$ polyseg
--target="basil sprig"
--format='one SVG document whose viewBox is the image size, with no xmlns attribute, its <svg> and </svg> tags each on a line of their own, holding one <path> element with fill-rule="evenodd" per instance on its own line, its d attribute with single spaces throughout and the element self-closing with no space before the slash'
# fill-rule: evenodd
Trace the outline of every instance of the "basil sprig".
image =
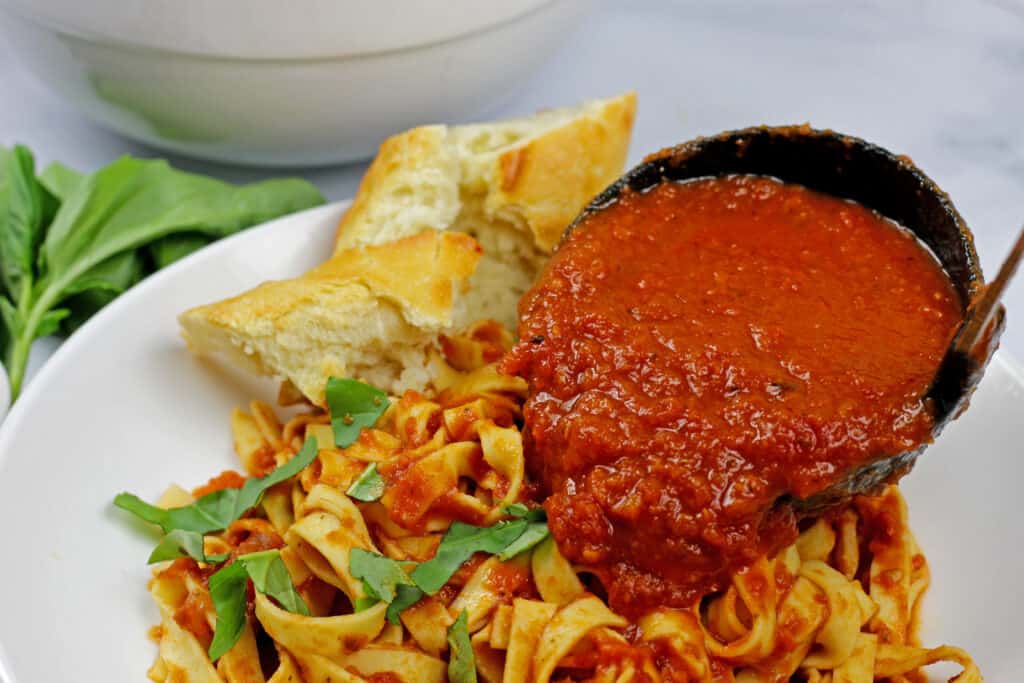
<svg viewBox="0 0 1024 683">
<path fill-rule="evenodd" d="M 269 550 L 238 556 L 234 562 L 219 570 L 210 577 L 209 590 L 216 614 L 215 634 L 208 650 L 209 658 L 214 662 L 231 649 L 239 639 L 245 627 L 246 615 L 247 582 L 251 579 L 255 590 L 272 598 L 283 608 L 292 613 L 308 616 L 309 612 L 307 605 L 295 589 L 288 571 L 277 550 Z"/>
<path fill-rule="evenodd" d="M 389 406 L 389 401 L 386 393 L 372 386 L 353 379 L 330 377 L 327 383 L 325 394 L 335 438 L 336 446 L 343 448 L 349 446 L 357 440 L 362 429 L 372 427 Z"/>
<path fill-rule="evenodd" d="M 385 483 L 378 471 L 376 463 L 370 463 L 347 490 L 346 494 L 350 497 L 363 502 L 370 502 L 375 501 L 381 498 L 385 487 Z"/>
<path fill-rule="evenodd" d="M 463 610 L 447 631 L 447 640 L 450 651 L 450 656 L 448 666 L 448 678 L 450 683 L 476 683 L 477 679 L 475 657 L 468 631 L 468 619 L 467 612 Z"/>
<path fill-rule="evenodd" d="M 107 303 L 159 267 L 211 241 L 285 214 L 324 203 L 320 192 L 308 182 L 295 179 L 271 180 L 239 187 L 210 178 L 177 170 L 160 160 L 142 160 L 124 156 L 92 174 L 83 174 L 57 164 L 38 174 L 31 151 L 19 145 L 11 149 L 0 146 L 0 353 L 9 376 L 12 400 L 18 397 L 33 340 L 45 335 L 70 332 Z"/>
<path fill-rule="evenodd" d="M 183 507 L 165 509 L 154 506 L 129 493 L 118 494 L 113 501 L 115 505 L 134 514 L 144 520 L 157 525 L 168 535 L 178 531 L 170 540 L 165 536 L 149 559 L 150 563 L 172 558 L 183 554 L 205 562 L 211 559 L 202 556 L 202 536 L 207 533 L 223 530 L 260 502 L 266 490 L 296 475 L 308 466 L 317 457 L 318 449 L 317 440 L 312 437 L 307 439 L 298 454 L 266 476 L 259 478 L 248 478 L 241 489 L 223 489 L 210 493 Z M 175 549 L 181 552 L 177 555 L 173 554 Z"/>
</svg>

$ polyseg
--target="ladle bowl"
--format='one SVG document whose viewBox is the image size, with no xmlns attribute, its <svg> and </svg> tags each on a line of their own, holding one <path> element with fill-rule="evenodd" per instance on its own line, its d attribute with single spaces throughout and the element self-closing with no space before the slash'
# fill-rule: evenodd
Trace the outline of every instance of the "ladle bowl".
<svg viewBox="0 0 1024 683">
<path fill-rule="evenodd" d="M 861 139 L 807 126 L 749 128 L 696 139 L 653 154 L 596 197 L 566 231 L 566 236 L 586 217 L 614 203 L 625 190 L 644 192 L 662 183 L 733 174 L 749 174 L 767 176 L 860 203 L 910 230 L 936 255 L 957 292 L 963 314 L 978 296 L 985 285 L 970 230 L 946 194 L 907 157 L 895 154 Z M 996 347 L 1003 327 L 1004 310 L 1000 309 L 985 341 L 972 351 L 969 362 L 942 364 L 924 398 L 934 417 L 933 439 L 946 424 L 964 410 Z M 831 487 L 802 500 L 785 497 L 779 504 L 791 505 L 798 513 L 811 514 L 856 494 L 870 493 L 907 472 L 928 444 L 912 451 L 890 454 L 856 468 Z"/>
</svg>

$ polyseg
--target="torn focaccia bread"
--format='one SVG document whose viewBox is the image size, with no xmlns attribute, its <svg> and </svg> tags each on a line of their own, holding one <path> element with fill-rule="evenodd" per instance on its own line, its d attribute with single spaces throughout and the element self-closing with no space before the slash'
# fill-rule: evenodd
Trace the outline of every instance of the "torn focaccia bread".
<svg viewBox="0 0 1024 683">
<path fill-rule="evenodd" d="M 455 126 L 432 125 L 415 128 L 385 140 L 363 179 L 355 200 L 340 222 L 336 238 L 336 251 L 360 244 L 378 244 L 429 229 L 455 230 L 465 232 L 488 231 L 495 222 L 522 234 L 540 251 L 550 252 L 583 206 L 621 174 L 627 155 L 636 106 L 634 92 L 609 99 L 592 101 L 581 105 L 544 111 L 526 118 L 490 123 Z"/>
<path fill-rule="evenodd" d="M 346 249 L 303 276 L 291 280 L 267 282 L 239 296 L 186 311 L 179 318 L 183 335 L 192 351 L 202 354 L 219 352 L 258 373 L 287 379 L 312 402 L 323 405 L 325 381 L 329 376 L 358 377 L 394 393 L 428 384 L 434 373 L 430 352 L 440 333 L 468 325 L 471 313 L 457 305 L 482 254 L 479 245 L 467 235 L 429 231 L 384 245 Z"/>
<path fill-rule="evenodd" d="M 385 140 L 363 179 L 355 200 L 340 222 L 336 237 L 337 252 L 361 244 L 380 244 L 430 229 L 468 233 L 479 241 L 485 252 L 466 296 L 485 303 L 470 302 L 467 307 L 487 309 L 488 315 L 513 330 L 518 300 L 529 286 L 567 227 L 589 200 L 623 173 L 637 104 L 634 92 L 609 99 L 592 101 L 576 107 L 553 109 L 520 119 L 452 127 L 437 125 L 419 127 Z"/>
<path fill-rule="evenodd" d="M 286 379 L 314 403 L 322 403 L 325 382 L 330 375 L 356 377 L 396 394 L 406 389 L 437 389 L 446 366 L 439 361 L 440 336 L 456 332 L 478 319 L 492 319 L 514 330 L 518 300 L 528 287 L 565 229 L 587 202 L 623 172 L 635 110 L 635 94 L 544 112 L 523 119 L 454 127 L 425 125 L 385 140 L 338 228 L 335 253 L 328 262 L 296 280 L 268 283 L 232 299 L 186 311 L 180 318 L 184 336 L 193 350 L 204 355 L 220 352 L 258 372 Z"/>
</svg>

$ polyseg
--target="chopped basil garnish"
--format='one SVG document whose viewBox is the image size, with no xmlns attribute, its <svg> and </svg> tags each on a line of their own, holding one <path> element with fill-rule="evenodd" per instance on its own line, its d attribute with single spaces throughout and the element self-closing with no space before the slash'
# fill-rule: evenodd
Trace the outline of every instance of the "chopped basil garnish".
<svg viewBox="0 0 1024 683">
<path fill-rule="evenodd" d="M 399 624 L 401 620 L 399 616 L 401 612 L 419 602 L 425 595 L 421 589 L 412 585 L 401 584 L 396 586 L 396 597 L 388 606 L 386 613 L 386 617 L 392 624 Z"/>
<path fill-rule="evenodd" d="M 349 570 L 354 578 L 362 580 L 367 599 L 360 600 L 355 607 L 359 610 L 367 608 L 379 601 L 388 602 L 387 619 L 393 623 L 399 623 L 399 615 L 401 611 L 419 601 L 423 596 L 423 592 L 416 586 L 403 567 L 403 563 L 363 549 L 353 548 L 349 555 Z"/>
<path fill-rule="evenodd" d="M 206 556 L 204 549 L 204 538 L 202 534 L 181 529 L 175 529 L 164 536 L 149 557 L 148 564 L 175 559 L 187 556 L 199 562 L 210 564 L 215 564 L 225 561 L 230 555 L 222 554 Z"/>
<path fill-rule="evenodd" d="M 252 579 L 255 590 L 272 598 L 284 609 L 295 614 L 310 615 L 307 606 L 295 589 L 288 571 L 277 550 L 268 550 L 240 556 L 231 564 L 219 570 L 210 577 L 209 584 L 210 595 L 216 612 L 216 624 L 214 636 L 208 652 L 211 661 L 215 661 L 232 648 L 243 632 L 246 621 L 246 606 L 247 580 Z"/>
<path fill-rule="evenodd" d="M 376 463 L 370 463 L 365 469 L 346 491 L 348 496 L 357 500 L 365 502 L 371 502 L 380 499 L 384 491 L 385 483 L 378 471 Z"/>
<path fill-rule="evenodd" d="M 475 658 L 468 630 L 468 618 L 467 613 L 464 609 L 455 621 L 449 628 L 447 632 L 447 640 L 449 645 L 450 653 L 448 668 L 448 678 L 450 683 L 476 683 L 477 679 Z"/>
<path fill-rule="evenodd" d="M 517 510 L 511 514 L 521 513 L 521 517 L 515 520 L 499 522 L 489 527 L 478 527 L 458 522 L 452 524 L 442 540 L 434 558 L 417 566 L 411 575 L 414 582 L 426 593 L 432 595 L 443 587 L 460 566 L 474 554 L 480 551 L 496 555 L 503 560 L 536 545 L 548 535 L 546 522 L 532 521 L 538 514 L 543 516 L 543 511 L 526 510 Z M 529 529 L 529 535 L 520 543 L 520 538 L 527 535 Z"/>
<path fill-rule="evenodd" d="M 503 511 L 504 514 L 517 518 L 525 519 L 531 522 L 538 522 L 546 520 L 546 515 L 544 509 L 540 507 L 535 508 L 531 508 L 522 503 L 515 503 L 506 507 Z"/>
<path fill-rule="evenodd" d="M 504 561 L 508 560 L 515 556 L 532 548 L 548 537 L 549 531 L 546 522 L 543 521 L 539 522 L 530 522 L 522 534 L 497 555 L 499 560 Z"/>
<path fill-rule="evenodd" d="M 357 440 L 362 429 L 372 427 L 389 406 L 389 401 L 386 393 L 372 386 L 352 379 L 331 377 L 327 383 L 325 393 L 335 437 L 336 446 L 345 448 Z"/>
<path fill-rule="evenodd" d="M 487 527 L 478 527 L 458 522 L 453 523 L 443 538 L 434 558 L 415 566 L 410 574 L 407 570 L 412 562 L 400 562 L 366 550 L 355 548 L 349 552 L 349 570 L 354 578 L 362 580 L 366 597 L 359 599 L 354 607 L 358 611 L 368 608 L 380 601 L 388 603 L 387 618 L 393 623 L 399 623 L 399 613 L 419 601 L 426 594 L 432 595 L 445 585 L 464 562 L 477 552 L 489 553 L 504 561 L 532 548 L 549 535 L 543 509 L 514 504 L 505 509 L 505 513 L 516 518 Z"/>
<path fill-rule="evenodd" d="M 166 534 L 181 531 L 200 536 L 198 548 L 202 549 L 201 535 L 225 529 L 250 509 L 258 505 L 265 491 L 273 486 L 298 474 L 317 457 L 318 450 L 316 438 L 308 438 L 297 455 L 264 477 L 247 479 L 241 489 L 222 489 L 203 496 L 187 506 L 165 509 L 154 506 L 129 493 L 121 493 L 114 498 L 115 505 L 134 514 L 146 521 L 160 526 Z M 182 551 L 195 558 L 196 538 L 180 534 L 170 541 L 161 541 L 150 560 L 155 556 L 168 559 L 176 545 Z"/>
</svg>

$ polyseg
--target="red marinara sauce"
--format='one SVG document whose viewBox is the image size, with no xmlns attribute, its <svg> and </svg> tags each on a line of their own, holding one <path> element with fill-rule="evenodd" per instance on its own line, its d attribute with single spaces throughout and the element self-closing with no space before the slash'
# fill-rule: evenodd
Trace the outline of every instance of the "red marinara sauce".
<svg viewBox="0 0 1024 683">
<path fill-rule="evenodd" d="M 726 584 L 730 572 L 793 541 L 799 523 L 787 506 L 773 505 L 784 494 L 802 497 L 823 490 L 859 463 L 916 448 L 930 439 L 932 420 L 921 398 L 961 315 L 957 296 L 936 258 L 907 231 L 861 205 L 765 177 L 727 176 L 658 185 L 648 192 L 623 194 L 613 205 L 584 219 L 558 250 L 533 288 L 520 303 L 519 341 L 503 368 L 526 378 L 532 390 L 524 411 L 527 456 L 531 472 L 547 487 L 549 525 L 564 555 L 600 576 L 614 607 L 633 613 L 654 605 L 684 606 Z"/>
</svg>

